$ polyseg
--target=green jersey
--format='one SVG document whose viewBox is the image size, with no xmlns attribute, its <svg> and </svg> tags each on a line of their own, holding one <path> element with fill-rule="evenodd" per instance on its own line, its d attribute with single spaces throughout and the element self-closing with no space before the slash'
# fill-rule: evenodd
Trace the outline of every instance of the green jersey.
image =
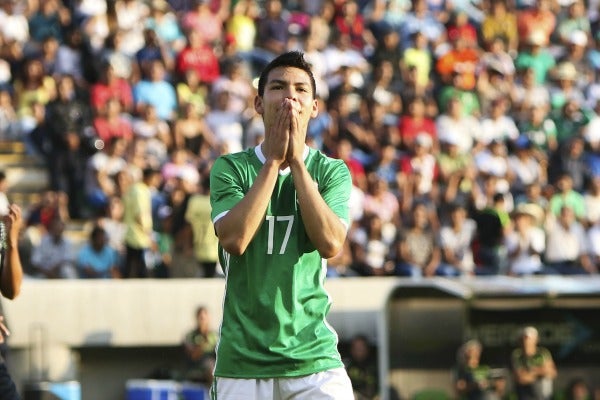
<svg viewBox="0 0 600 400">
<path fill-rule="evenodd" d="M 305 232 L 291 172 L 287 169 L 280 172 L 263 222 L 249 246 L 241 256 L 230 255 L 219 246 L 219 259 L 226 276 L 226 284 L 215 372 L 215 376 L 238 378 L 265 378 L 302 376 L 343 366 L 337 347 L 337 335 L 325 319 L 332 302 L 323 286 L 327 266 Z M 215 161 L 210 177 L 212 217 L 214 223 L 230 210 L 246 195 L 266 160 L 259 146 L 242 152 L 222 156 Z M 330 158 L 315 149 L 305 147 L 304 162 L 322 197 L 336 215 L 349 225 L 349 211 L 348 206 L 351 187 L 350 173 L 343 161 Z"/>
</svg>

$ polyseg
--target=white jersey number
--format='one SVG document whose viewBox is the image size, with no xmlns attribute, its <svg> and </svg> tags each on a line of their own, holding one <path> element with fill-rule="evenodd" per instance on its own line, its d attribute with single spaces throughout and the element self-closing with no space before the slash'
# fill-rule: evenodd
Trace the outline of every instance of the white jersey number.
<svg viewBox="0 0 600 400">
<path fill-rule="evenodd" d="M 275 223 L 282 222 L 287 223 L 285 234 L 279 250 L 279 255 L 284 254 L 292 231 L 292 227 L 294 222 L 294 215 L 287 216 L 267 216 L 266 219 L 268 223 L 268 241 L 267 254 L 273 254 L 274 241 L 275 233 Z"/>
</svg>

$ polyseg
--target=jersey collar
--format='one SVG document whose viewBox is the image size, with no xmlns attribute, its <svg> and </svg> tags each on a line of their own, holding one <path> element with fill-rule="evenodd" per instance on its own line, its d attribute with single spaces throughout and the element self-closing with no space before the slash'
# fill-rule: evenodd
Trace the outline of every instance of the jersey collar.
<svg viewBox="0 0 600 400">
<path fill-rule="evenodd" d="M 262 150 L 262 141 L 261 143 L 257 145 L 254 149 L 256 155 L 262 164 L 266 163 L 266 158 L 263 153 Z M 309 154 L 309 147 L 305 144 L 303 152 L 303 159 L 305 162 Z M 279 175 L 287 175 L 291 172 L 289 166 L 284 169 L 280 169 L 279 171 Z"/>
</svg>

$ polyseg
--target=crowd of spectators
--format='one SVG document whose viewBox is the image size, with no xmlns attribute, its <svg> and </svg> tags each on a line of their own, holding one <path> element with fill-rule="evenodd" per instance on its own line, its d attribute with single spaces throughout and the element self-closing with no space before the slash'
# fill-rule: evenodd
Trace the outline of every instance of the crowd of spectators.
<svg viewBox="0 0 600 400">
<path fill-rule="evenodd" d="M 216 156 L 259 144 L 264 132 L 253 106 L 256 77 L 265 64 L 284 50 L 302 50 L 314 69 L 320 113 L 310 124 L 306 143 L 346 162 L 353 176 L 352 223 L 344 251 L 328 262 L 328 275 L 465 276 L 479 274 L 594 274 L 600 265 L 600 85 L 597 78 L 600 62 L 599 2 L 595 0 L 484 0 L 477 1 L 397 0 L 0 0 L 0 138 L 24 141 L 30 154 L 46 162 L 50 185 L 39 204 L 28 210 L 30 226 L 41 227 L 43 235 L 56 235 L 49 243 L 61 243 L 65 220 L 89 220 L 94 228 L 84 259 L 65 248 L 32 252 L 33 274 L 50 277 L 122 277 L 127 250 L 128 192 L 150 170 L 160 173 L 159 183 L 144 188 L 151 194 L 153 234 L 142 255 L 154 276 L 170 276 L 174 265 L 190 258 L 202 275 L 214 276 L 216 259 L 206 200 L 208 173 Z M 45 271 L 34 264 L 43 259 Z"/>
</svg>

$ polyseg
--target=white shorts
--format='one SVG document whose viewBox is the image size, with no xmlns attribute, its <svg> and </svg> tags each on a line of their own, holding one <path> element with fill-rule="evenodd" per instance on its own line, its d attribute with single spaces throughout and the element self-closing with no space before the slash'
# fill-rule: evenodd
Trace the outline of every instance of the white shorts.
<svg viewBox="0 0 600 400">
<path fill-rule="evenodd" d="M 215 377 L 210 392 L 210 400 L 354 400 L 351 382 L 344 368 L 335 369 L 295 378 L 244 379 Z"/>
</svg>

